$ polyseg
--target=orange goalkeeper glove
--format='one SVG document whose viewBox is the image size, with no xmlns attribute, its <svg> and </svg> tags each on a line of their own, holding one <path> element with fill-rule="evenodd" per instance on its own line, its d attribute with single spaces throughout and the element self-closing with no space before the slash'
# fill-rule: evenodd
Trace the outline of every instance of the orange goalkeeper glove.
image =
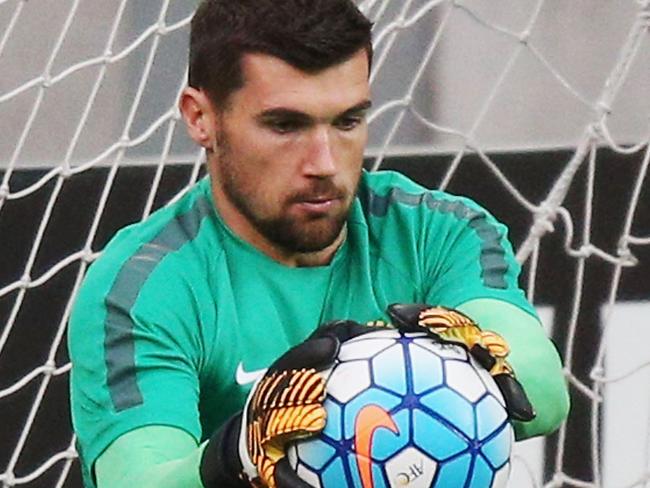
<svg viewBox="0 0 650 488">
<path fill-rule="evenodd" d="M 471 318 L 456 310 L 440 306 L 435 307 L 423 304 L 393 304 L 387 309 L 393 325 L 403 332 L 426 332 L 435 340 L 454 343 L 464 346 L 481 365 L 489 371 L 503 395 L 510 418 L 520 421 L 529 421 L 535 418 L 535 412 L 522 386 L 516 378 L 512 368 L 506 359 L 510 351 L 506 340 L 495 332 L 481 330 L 479 326 Z"/>
<path fill-rule="evenodd" d="M 238 488 L 252 485 L 273 488 L 307 488 L 311 486 L 299 478 L 289 465 L 285 452 L 288 443 L 315 435 L 325 427 L 326 413 L 323 404 L 325 397 L 325 379 L 320 372 L 332 366 L 337 356 L 342 342 L 375 329 L 350 321 L 337 321 L 325 325 L 316 330 L 308 339 L 289 350 L 271 365 L 263 376 L 252 388 L 243 411 L 231 418 L 210 440 L 204 452 L 201 464 L 201 477 L 205 488 L 220 487 Z"/>
</svg>

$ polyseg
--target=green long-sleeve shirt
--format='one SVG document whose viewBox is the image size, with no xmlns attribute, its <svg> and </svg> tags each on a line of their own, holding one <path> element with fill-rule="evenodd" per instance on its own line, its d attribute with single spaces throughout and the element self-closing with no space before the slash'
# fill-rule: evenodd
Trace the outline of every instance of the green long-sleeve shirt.
<svg viewBox="0 0 650 488">
<path fill-rule="evenodd" d="M 305 338 L 320 323 L 344 317 L 362 322 L 386 318 L 386 307 L 392 303 L 422 302 L 461 308 L 487 328 L 502 333 L 512 345 L 512 363 L 539 416 L 531 424 L 515 426 L 518 438 L 551 432 L 566 415 L 568 400 L 557 353 L 537 322 L 534 311 L 517 284 L 519 269 L 506 236 L 506 228 L 473 201 L 436 191 L 428 191 L 395 172 L 364 174 L 347 223 L 347 238 L 328 266 L 290 268 L 275 262 L 233 234 L 216 213 L 208 179 L 203 180 L 179 202 L 120 232 L 90 269 L 72 315 L 69 342 L 72 359 L 72 412 L 88 487 L 94 486 L 90 471 L 102 452 L 106 455 L 129 433 L 153 426 L 166 426 L 191 440 L 191 449 L 177 453 L 190 458 L 177 466 L 195 465 L 199 455 L 193 452 L 230 414 L 241 409 L 250 386 L 243 373 L 265 368 L 282 353 Z M 510 313 L 490 312 L 476 304 L 481 300 L 502 303 Z"/>
</svg>

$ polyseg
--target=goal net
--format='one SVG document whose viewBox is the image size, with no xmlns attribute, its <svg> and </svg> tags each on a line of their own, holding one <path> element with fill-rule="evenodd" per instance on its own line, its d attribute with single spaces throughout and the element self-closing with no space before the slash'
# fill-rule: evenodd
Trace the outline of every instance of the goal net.
<svg viewBox="0 0 650 488">
<path fill-rule="evenodd" d="M 647 185 L 650 160 L 650 6 L 649 0 L 365 0 L 359 4 L 374 22 L 376 53 L 372 79 L 374 107 L 370 117 L 371 134 L 366 163 L 368 169 L 397 168 L 425 185 L 471 196 L 511 227 L 511 237 L 524 268 L 522 282 L 564 358 L 572 400 L 570 419 L 554 435 L 517 444 L 510 487 L 575 487 L 642 488 L 650 486 L 650 192 Z M 71 306 L 85 272 L 118 228 L 141 219 L 179 196 L 202 175 L 204 155 L 188 140 L 175 103 L 185 82 L 189 23 L 197 1 L 145 0 L 0 0 L 0 419 L 0 481 L 3 487 L 81 487 L 79 468 L 69 416 L 68 383 L 70 368 L 66 347 L 66 328 Z"/>
</svg>

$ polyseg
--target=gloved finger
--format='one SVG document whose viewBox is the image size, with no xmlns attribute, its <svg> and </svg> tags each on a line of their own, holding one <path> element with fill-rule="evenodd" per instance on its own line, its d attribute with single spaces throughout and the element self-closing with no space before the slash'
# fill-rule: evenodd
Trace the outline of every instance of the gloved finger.
<svg viewBox="0 0 650 488">
<path fill-rule="evenodd" d="M 312 334 L 309 338 L 316 338 L 328 336 L 335 337 L 342 343 L 348 340 L 379 329 L 381 327 L 373 327 L 350 320 L 337 320 L 319 326 Z"/>
<path fill-rule="evenodd" d="M 493 377 L 503 396 L 506 404 L 506 409 L 513 420 L 524 421 L 524 422 L 533 420 L 536 415 L 535 411 L 526 394 L 522 386 L 516 378 L 506 373 L 493 376 Z"/>
<path fill-rule="evenodd" d="M 470 350 L 473 357 L 480 363 L 482 367 L 488 371 L 490 371 L 496 362 L 495 358 L 490 354 L 489 350 L 485 348 L 478 344 L 475 344 Z"/>
<path fill-rule="evenodd" d="M 303 368 L 308 369 L 313 368 L 317 370 L 322 370 L 332 365 L 338 353 L 341 344 L 337 338 L 330 336 L 325 336 L 319 338 L 309 339 L 289 350 L 270 366 L 269 372 Z"/>
<path fill-rule="evenodd" d="M 277 488 L 314 488 L 305 481 L 299 478 L 296 472 L 291 467 L 286 456 L 278 461 L 275 466 L 274 477 Z"/>
<path fill-rule="evenodd" d="M 420 325 L 419 322 L 420 315 L 423 310 L 430 308 L 430 305 L 424 304 L 405 304 L 398 303 L 389 305 L 387 311 L 391 319 L 392 324 L 400 330 L 404 332 L 422 332 L 425 328 Z"/>
</svg>

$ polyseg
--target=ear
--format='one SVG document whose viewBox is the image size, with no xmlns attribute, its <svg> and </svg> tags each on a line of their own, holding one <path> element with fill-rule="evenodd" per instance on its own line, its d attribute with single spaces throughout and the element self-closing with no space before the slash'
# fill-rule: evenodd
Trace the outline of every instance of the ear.
<svg viewBox="0 0 650 488">
<path fill-rule="evenodd" d="M 210 100 L 205 91 L 191 87 L 186 87 L 181 94 L 179 101 L 179 108 L 187 127 L 188 133 L 195 142 L 207 149 L 212 149 L 217 129 L 217 116 Z"/>
</svg>

